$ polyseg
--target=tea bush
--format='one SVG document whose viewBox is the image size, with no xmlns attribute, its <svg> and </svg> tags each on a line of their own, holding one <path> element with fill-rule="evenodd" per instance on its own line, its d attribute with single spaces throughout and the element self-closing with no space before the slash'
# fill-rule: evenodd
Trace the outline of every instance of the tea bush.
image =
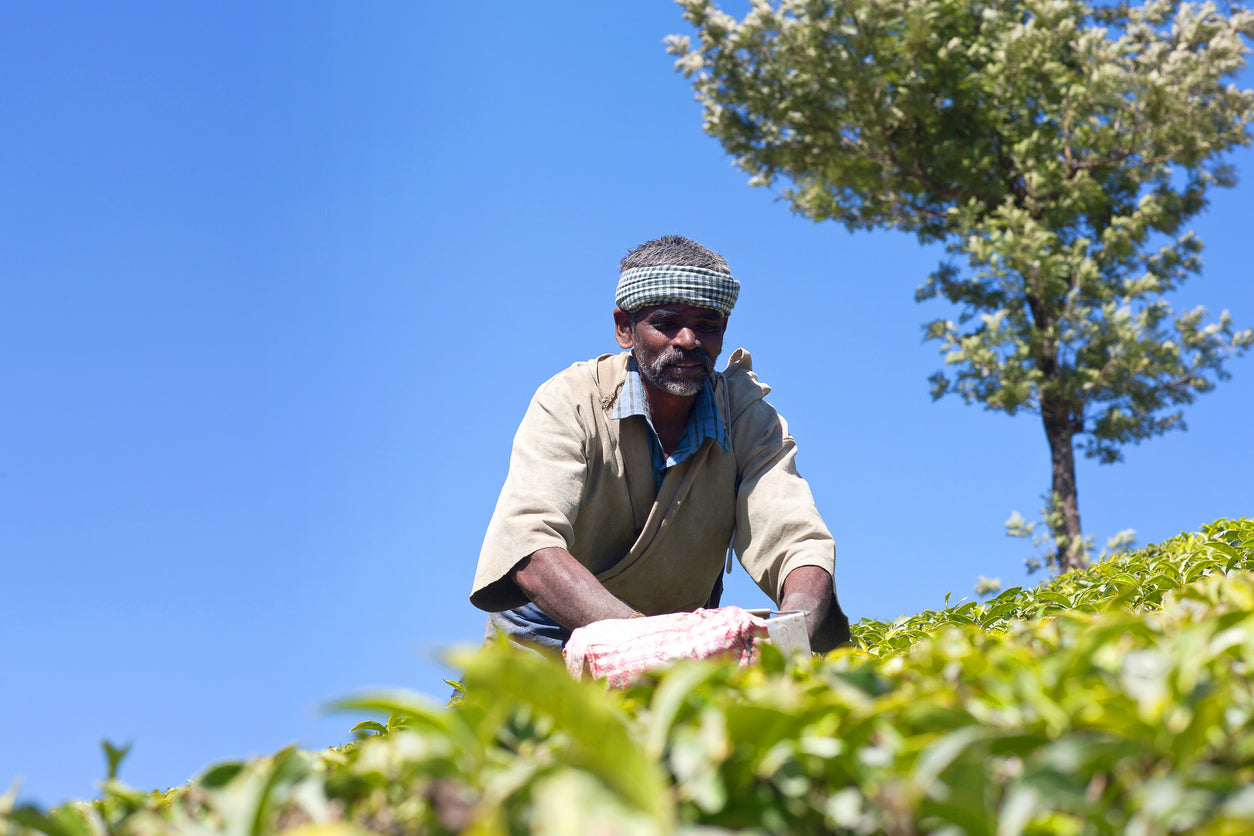
<svg viewBox="0 0 1254 836">
<path fill-rule="evenodd" d="M 456 708 L 439 707 L 410 692 L 378 693 L 340 703 L 343 707 L 378 711 L 382 721 L 358 724 L 356 743 L 320 752 L 287 749 L 267 759 L 216 765 L 188 786 L 161 793 L 139 792 L 109 778 L 99 799 L 48 811 L 0 798 L 0 831 L 10 836 L 126 834 L 356 834 L 363 833 L 584 834 L 848 833 L 863 834 L 1249 834 L 1254 828 L 1254 522 L 1225 521 L 1031 588 L 885 622 L 865 621 L 854 626 L 854 646 L 791 665 L 769 647 L 755 668 L 692 661 L 658 672 L 622 692 L 571 679 L 555 661 L 497 646 L 459 658 L 465 696 Z"/>
</svg>

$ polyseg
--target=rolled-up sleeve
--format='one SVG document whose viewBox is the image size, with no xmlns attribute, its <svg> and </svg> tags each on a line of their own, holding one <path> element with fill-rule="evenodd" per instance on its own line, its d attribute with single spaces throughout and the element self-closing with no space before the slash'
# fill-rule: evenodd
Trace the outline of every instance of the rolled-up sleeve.
<svg viewBox="0 0 1254 836">
<path fill-rule="evenodd" d="M 513 441 L 508 474 L 491 519 L 480 554 L 470 600 L 478 609 L 500 611 L 525 604 L 528 599 L 508 576 L 519 561 L 538 550 L 551 547 L 569 548 L 587 477 L 588 417 L 582 408 L 561 397 L 552 380 L 534 395 Z"/>
<path fill-rule="evenodd" d="M 809 486 L 796 469 L 796 444 L 789 434 L 785 420 L 764 400 L 758 400 L 748 406 L 733 424 L 733 444 L 740 474 L 734 546 L 738 558 L 756 584 L 778 605 L 782 598 L 784 581 L 792 570 L 802 566 L 819 566 L 834 576 L 835 550 L 833 538 L 818 512 Z"/>
</svg>

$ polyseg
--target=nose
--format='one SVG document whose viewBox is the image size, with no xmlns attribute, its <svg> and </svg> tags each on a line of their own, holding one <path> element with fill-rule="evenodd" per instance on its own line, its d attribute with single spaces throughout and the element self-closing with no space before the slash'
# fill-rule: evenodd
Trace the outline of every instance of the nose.
<svg viewBox="0 0 1254 836">
<path fill-rule="evenodd" d="M 677 346 L 685 350 L 691 350 L 700 344 L 692 328 L 684 327 L 677 331 L 673 341 Z"/>
</svg>

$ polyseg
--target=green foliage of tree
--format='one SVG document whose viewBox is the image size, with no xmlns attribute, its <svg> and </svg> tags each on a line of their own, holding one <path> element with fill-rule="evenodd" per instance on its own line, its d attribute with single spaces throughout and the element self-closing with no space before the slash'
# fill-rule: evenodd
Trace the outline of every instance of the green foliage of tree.
<svg viewBox="0 0 1254 836">
<path fill-rule="evenodd" d="M 1039 531 L 1037 522 L 1029 522 L 1015 510 L 1004 524 L 1007 536 L 1031 540 L 1033 547 L 1047 547 L 1041 555 L 1025 558 L 1024 563 L 1029 575 L 1045 566 L 1058 568 L 1057 558 L 1059 551 L 1056 534 L 1063 530 L 1063 509 L 1058 494 L 1045 497 L 1046 503 L 1041 512 L 1044 525 Z M 1136 532 L 1132 529 L 1124 529 L 1108 539 L 1105 546 L 1097 556 L 1097 560 L 1104 560 L 1108 557 L 1130 551 L 1136 539 Z M 1089 535 L 1084 537 L 1080 544 L 1079 556 L 1084 564 L 1088 563 L 1093 553 L 1094 538 Z M 985 591 L 995 591 L 1000 588 L 1000 581 L 995 584 L 991 582 L 984 584 Z M 978 593 L 981 584 L 977 583 Z"/>
<path fill-rule="evenodd" d="M 1190 833 L 1234 836 L 1254 830 L 1254 520 L 1225 521 L 1055 579 L 1035 589 L 1012 589 L 985 603 L 963 602 L 896 619 L 855 624 L 853 646 L 791 664 L 767 646 L 758 665 L 741 669 L 729 662 L 686 662 L 652 673 L 625 691 L 571 679 L 560 662 L 502 644 L 461 658 L 465 696 L 457 708 L 442 708 L 413 693 L 380 691 L 339 705 L 378 712 L 383 720 L 358 723 L 356 743 L 319 752 L 286 749 L 271 757 L 212 766 L 189 786 L 148 794 L 123 785 L 115 776 L 123 750 L 107 747 L 111 771 L 100 798 L 49 811 L 0 795 L 1 836 L 204 836 L 208 834 L 350 836 L 374 833 L 569 834 L 712 834 L 727 833 L 983 834 L 987 836 Z"/>
<path fill-rule="evenodd" d="M 704 107 L 704 125 L 758 186 L 777 187 L 795 212 L 815 220 L 835 220 L 854 230 L 881 226 L 911 232 L 922 242 L 943 242 L 950 257 L 916 292 L 917 299 L 948 299 L 959 316 L 932 320 L 924 330 L 943 352 L 946 368 L 930 378 L 935 399 L 950 393 L 993 410 L 1031 413 L 1041 418 L 1051 453 L 1051 491 L 1058 501 L 1055 563 L 1068 570 L 1084 564 L 1075 472 L 1075 448 L 1105 464 L 1121 459 L 1120 447 L 1184 426 L 1181 408 L 1226 376 L 1224 361 L 1254 343 L 1254 332 L 1234 329 L 1227 311 L 1210 323 L 1201 307 L 1175 312 L 1165 297 L 1199 269 L 1202 244 L 1185 225 L 1207 206 L 1207 189 L 1235 184 L 1223 152 L 1249 143 L 1254 94 L 1229 83 L 1245 64 L 1254 11 L 1156 0 L 1138 6 L 1063 0 L 760 0 L 738 21 L 709 0 L 680 0 L 699 40 L 671 35 L 668 45 Z"/>
</svg>

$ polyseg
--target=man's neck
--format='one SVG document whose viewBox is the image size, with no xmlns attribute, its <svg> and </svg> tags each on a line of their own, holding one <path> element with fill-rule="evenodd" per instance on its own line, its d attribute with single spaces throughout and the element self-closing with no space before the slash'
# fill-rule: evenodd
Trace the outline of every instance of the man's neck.
<svg viewBox="0 0 1254 836">
<path fill-rule="evenodd" d="M 668 455 L 674 451 L 678 445 L 688 421 L 697 395 L 681 396 L 672 394 L 655 386 L 647 380 L 643 380 L 645 390 L 649 405 L 651 420 L 665 451 Z"/>
</svg>

